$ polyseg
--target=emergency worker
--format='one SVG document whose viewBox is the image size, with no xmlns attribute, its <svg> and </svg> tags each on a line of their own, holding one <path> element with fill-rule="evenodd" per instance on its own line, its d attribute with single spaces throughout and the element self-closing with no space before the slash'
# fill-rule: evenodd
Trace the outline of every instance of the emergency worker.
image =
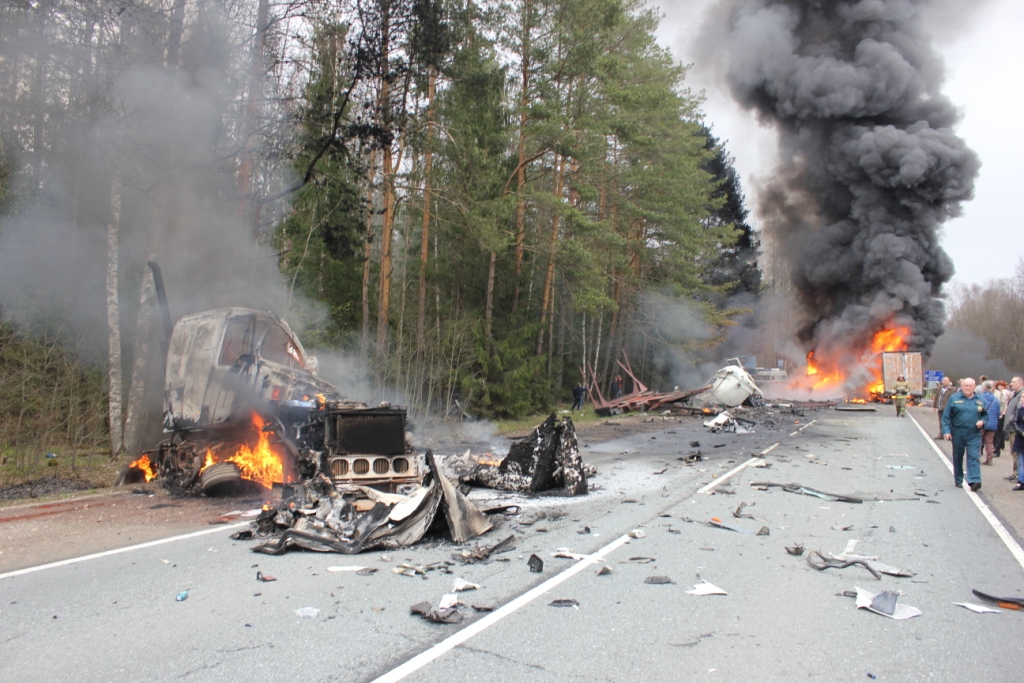
<svg viewBox="0 0 1024 683">
<path fill-rule="evenodd" d="M 893 400 L 896 410 L 897 417 L 906 417 L 906 402 L 909 395 L 909 386 L 907 380 L 903 375 L 899 375 L 893 386 Z"/>
<path fill-rule="evenodd" d="M 981 431 L 985 424 L 986 412 L 984 403 L 979 395 L 975 394 L 975 382 L 973 378 L 964 378 L 961 382 L 961 389 L 951 396 L 943 412 L 942 423 L 944 438 L 952 442 L 955 486 L 961 487 L 964 479 L 964 467 L 963 463 L 965 452 L 967 461 L 967 478 L 971 491 L 978 491 L 981 487 L 981 470 L 980 463 Z"/>
</svg>

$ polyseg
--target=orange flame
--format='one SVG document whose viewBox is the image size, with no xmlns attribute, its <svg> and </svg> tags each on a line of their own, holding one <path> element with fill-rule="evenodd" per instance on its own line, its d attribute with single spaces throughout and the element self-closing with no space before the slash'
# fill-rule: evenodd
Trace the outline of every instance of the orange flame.
<svg viewBox="0 0 1024 683">
<path fill-rule="evenodd" d="M 151 463 L 147 455 L 143 455 L 142 457 L 129 464 L 129 468 L 137 468 L 144 474 L 146 483 L 150 481 L 156 477 L 156 473 L 153 471 Z"/>
<path fill-rule="evenodd" d="M 890 324 L 872 336 L 869 347 L 863 349 L 859 352 L 855 349 L 847 350 L 855 352 L 848 355 L 861 358 L 858 365 L 870 372 L 870 378 L 861 388 L 859 393 L 865 396 L 884 393 L 880 364 L 877 359 L 878 355 L 884 352 L 905 351 L 907 347 L 906 338 L 912 333 L 908 327 Z M 826 389 L 840 388 L 847 383 L 850 368 L 841 367 L 831 357 L 817 358 L 815 350 L 807 353 L 806 364 L 806 380 L 797 379 L 792 382 L 793 388 L 812 389 Z"/>
<path fill-rule="evenodd" d="M 910 335 L 910 329 L 900 326 L 889 329 L 884 329 L 876 333 L 872 341 L 872 352 L 876 354 L 886 352 L 904 351 L 907 347 L 904 338 Z"/>
<path fill-rule="evenodd" d="M 252 418 L 252 423 L 258 434 L 257 445 L 252 449 L 246 444 L 241 444 L 232 456 L 222 459 L 217 457 L 211 450 L 207 448 L 205 461 L 201 471 L 218 462 L 234 462 L 238 467 L 242 478 L 256 482 L 267 488 L 272 488 L 273 483 L 280 483 L 284 482 L 283 463 L 281 457 L 271 449 L 267 433 L 262 430 L 265 424 L 259 414 L 253 413 Z"/>
</svg>

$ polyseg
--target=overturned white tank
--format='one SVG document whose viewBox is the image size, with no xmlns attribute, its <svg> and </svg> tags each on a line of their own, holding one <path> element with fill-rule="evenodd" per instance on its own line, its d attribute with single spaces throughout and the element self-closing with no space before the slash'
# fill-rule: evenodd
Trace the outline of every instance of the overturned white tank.
<svg viewBox="0 0 1024 683">
<path fill-rule="evenodd" d="M 691 399 L 695 405 L 707 407 L 714 406 L 734 407 L 740 405 L 753 396 L 763 398 L 763 394 L 752 377 L 741 367 L 737 365 L 729 365 L 720 369 L 708 383 L 709 389 Z"/>
</svg>

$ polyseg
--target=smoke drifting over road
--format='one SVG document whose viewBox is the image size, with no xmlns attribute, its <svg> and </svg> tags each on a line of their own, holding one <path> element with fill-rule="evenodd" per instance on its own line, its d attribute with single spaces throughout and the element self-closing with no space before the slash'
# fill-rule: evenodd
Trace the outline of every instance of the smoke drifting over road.
<svg viewBox="0 0 1024 683">
<path fill-rule="evenodd" d="M 875 331 L 898 324 L 910 328 L 909 348 L 929 352 L 943 331 L 944 307 L 938 296 L 953 274 L 952 262 L 939 244 L 938 230 L 971 196 L 980 160 L 953 131 L 958 111 L 940 91 L 943 67 L 929 40 L 920 0 L 864 0 L 860 2 L 822 2 L 814 0 L 749 0 L 719 6 L 725 19 L 724 44 L 728 57 L 727 78 L 734 97 L 780 133 L 780 159 L 776 175 L 763 193 L 760 208 L 766 231 L 790 262 L 794 286 L 806 315 L 798 336 L 804 346 L 835 357 L 867 346 Z"/>
</svg>

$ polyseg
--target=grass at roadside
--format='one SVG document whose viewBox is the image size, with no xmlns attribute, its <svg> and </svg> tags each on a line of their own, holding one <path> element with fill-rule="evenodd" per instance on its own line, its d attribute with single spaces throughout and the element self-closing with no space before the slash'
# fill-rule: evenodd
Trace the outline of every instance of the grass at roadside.
<svg viewBox="0 0 1024 683">
<path fill-rule="evenodd" d="M 498 422 L 497 434 L 501 436 L 522 436 L 529 433 L 546 419 L 548 415 L 534 415 L 516 420 L 506 420 Z M 575 424 L 603 419 L 596 414 L 592 405 L 587 403 L 582 411 L 570 412 L 566 406 L 559 406 L 554 409 L 557 418 L 570 417 Z"/>
</svg>

